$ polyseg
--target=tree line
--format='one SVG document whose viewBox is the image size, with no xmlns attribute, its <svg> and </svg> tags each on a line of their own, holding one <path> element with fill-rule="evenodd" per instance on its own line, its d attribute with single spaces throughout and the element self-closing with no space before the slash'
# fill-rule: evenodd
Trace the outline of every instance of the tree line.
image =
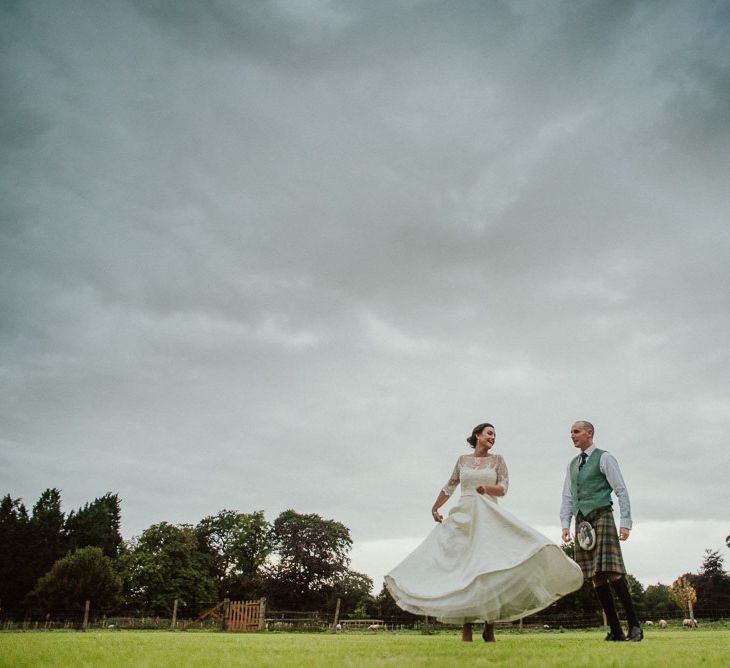
<svg viewBox="0 0 730 668">
<path fill-rule="evenodd" d="M 225 509 L 193 525 L 162 522 L 149 527 L 128 542 L 120 534 L 121 506 L 118 494 L 107 494 L 66 515 L 61 508 L 61 492 L 56 488 L 45 490 L 29 514 L 22 500 L 6 495 L 0 503 L 0 614 L 8 618 L 53 613 L 70 615 L 82 612 L 85 600 L 93 600 L 96 613 L 116 613 L 137 616 L 170 616 L 176 598 L 186 617 L 194 617 L 226 598 L 237 600 L 266 597 L 271 608 L 283 610 L 316 610 L 330 607 L 340 597 L 343 612 L 357 609 L 370 595 L 372 579 L 350 568 L 351 534 L 344 524 L 315 514 L 303 514 L 287 509 L 270 523 L 260 510 L 248 514 Z"/>
<path fill-rule="evenodd" d="M 670 585 L 659 583 L 644 587 L 633 575 L 627 574 L 626 579 L 639 616 L 645 620 L 671 619 L 681 615 L 687 616 L 691 614 L 698 618 L 713 619 L 730 616 L 730 574 L 724 570 L 724 558 L 719 552 L 706 549 L 699 573 L 686 573 L 678 578 Z M 587 618 L 593 615 L 602 615 L 591 582 L 586 580 L 581 589 L 561 599 L 540 614 L 544 616 L 563 616 L 567 619 L 572 618 Z M 574 558 L 575 546 L 573 541 L 561 547 L 569 557 Z M 730 549 L 730 535 L 726 539 L 726 544 Z"/>
<path fill-rule="evenodd" d="M 286 509 L 271 523 L 260 510 L 248 513 L 224 510 L 200 520 L 196 525 L 161 522 L 149 527 L 127 542 L 120 535 L 121 503 L 117 494 L 108 493 L 65 515 L 61 507 L 61 492 L 56 488 L 44 491 L 29 514 L 22 500 L 6 495 L 0 503 L 0 615 L 9 619 L 50 614 L 70 616 L 81 614 L 86 600 L 92 600 L 95 613 L 170 617 L 176 599 L 184 617 L 193 618 L 227 598 L 233 600 L 267 597 L 269 609 L 296 611 L 334 610 L 336 599 L 341 599 L 341 617 L 389 619 L 415 617 L 398 609 L 384 586 L 377 595 L 372 595 L 372 578 L 349 568 L 352 539 L 348 527 L 337 521 Z M 696 593 L 695 615 L 709 618 L 720 611 L 730 612 L 730 576 L 725 572 L 721 554 L 707 550 L 700 573 L 683 575 Z M 630 574 L 627 579 L 638 609 L 644 618 L 676 617 L 683 604 L 674 595 L 671 587 L 659 583 L 645 588 Z M 600 614 L 597 600 L 588 582 L 580 590 L 559 600 L 541 614 L 581 617 Z M 570 557 L 574 548 L 572 543 L 563 547 Z"/>
</svg>

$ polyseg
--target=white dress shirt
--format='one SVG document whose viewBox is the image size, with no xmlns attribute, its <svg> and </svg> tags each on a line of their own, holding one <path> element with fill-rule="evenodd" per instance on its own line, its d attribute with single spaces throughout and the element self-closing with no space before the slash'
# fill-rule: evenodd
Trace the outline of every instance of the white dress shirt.
<svg viewBox="0 0 730 668">
<path fill-rule="evenodd" d="M 599 463 L 600 471 L 607 479 L 618 500 L 620 512 L 620 528 L 632 529 L 632 521 L 629 495 L 617 461 L 613 455 L 604 450 Z M 564 483 L 560 513 L 561 524 L 563 529 L 570 528 L 572 516 L 572 498 L 570 465 L 569 463 Z M 596 445 L 592 445 L 584 451 L 589 458 L 596 449 Z"/>
</svg>

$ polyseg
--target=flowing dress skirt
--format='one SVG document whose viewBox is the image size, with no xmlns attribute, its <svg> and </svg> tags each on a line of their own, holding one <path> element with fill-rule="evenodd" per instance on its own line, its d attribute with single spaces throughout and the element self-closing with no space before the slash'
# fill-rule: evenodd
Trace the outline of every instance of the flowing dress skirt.
<svg viewBox="0 0 730 668">
<path fill-rule="evenodd" d="M 579 566 L 564 554 L 561 548 L 499 506 L 494 498 L 466 489 L 459 500 L 441 524 L 437 525 L 421 544 L 385 577 L 385 584 L 399 607 L 414 614 L 433 616 L 446 623 L 513 621 L 541 610 L 563 596 L 580 588 L 583 582 L 583 576 Z"/>
</svg>

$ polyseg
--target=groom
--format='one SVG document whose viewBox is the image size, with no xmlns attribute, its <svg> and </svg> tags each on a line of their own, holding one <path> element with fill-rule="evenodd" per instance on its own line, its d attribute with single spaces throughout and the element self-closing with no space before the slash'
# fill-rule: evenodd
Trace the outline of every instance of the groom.
<svg viewBox="0 0 730 668">
<path fill-rule="evenodd" d="M 572 515 L 576 516 L 576 528 L 581 522 L 588 521 L 595 531 L 595 545 L 586 550 L 576 539 L 575 559 L 581 568 L 585 578 L 591 578 L 596 593 L 606 615 L 610 630 L 605 639 L 611 641 L 642 641 L 643 633 L 630 594 L 625 576 L 626 572 L 619 541 L 627 540 L 632 526 L 629 496 L 616 459 L 607 452 L 599 449 L 593 444 L 594 426 L 588 421 L 576 421 L 571 428 L 571 437 L 574 444 L 581 452 L 569 464 L 564 484 L 560 514 L 563 542 L 569 542 L 571 538 L 570 527 Z M 628 638 L 624 633 L 617 614 L 611 589 L 616 593 L 625 611 L 629 627 Z M 611 492 L 618 498 L 620 513 L 620 530 L 617 534 L 612 509 Z"/>
</svg>

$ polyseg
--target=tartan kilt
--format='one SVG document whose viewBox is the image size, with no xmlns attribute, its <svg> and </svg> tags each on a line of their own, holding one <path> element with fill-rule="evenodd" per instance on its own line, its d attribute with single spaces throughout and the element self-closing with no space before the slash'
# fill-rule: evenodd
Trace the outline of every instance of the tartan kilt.
<svg viewBox="0 0 730 668">
<path fill-rule="evenodd" d="M 626 570 L 624 564 L 618 535 L 611 506 L 595 509 L 584 517 L 579 511 L 576 517 L 576 526 L 583 521 L 588 521 L 594 528 L 596 535 L 596 546 L 591 550 L 583 550 L 576 540 L 575 545 L 575 560 L 580 567 L 586 579 L 591 578 L 600 573 L 611 572 L 625 574 Z"/>
</svg>

